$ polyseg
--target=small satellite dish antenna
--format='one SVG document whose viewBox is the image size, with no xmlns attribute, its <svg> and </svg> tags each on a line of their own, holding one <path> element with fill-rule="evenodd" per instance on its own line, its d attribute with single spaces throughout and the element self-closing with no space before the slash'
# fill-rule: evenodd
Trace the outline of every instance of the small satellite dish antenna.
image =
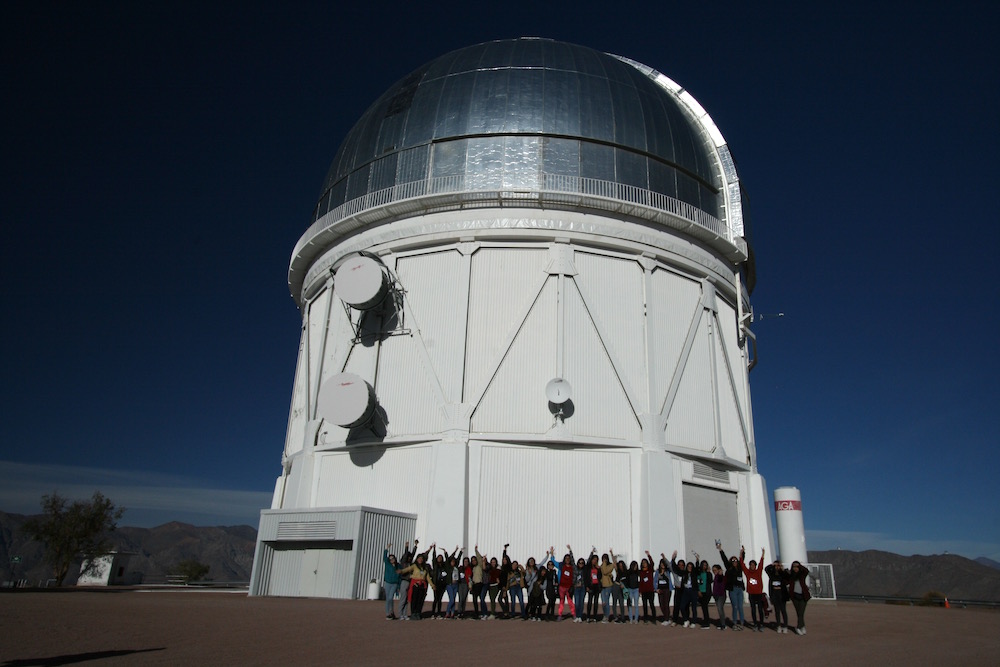
<svg viewBox="0 0 1000 667">
<path fill-rule="evenodd" d="M 552 404 L 560 405 L 571 399 L 572 393 L 572 387 L 565 379 L 559 378 L 554 378 L 547 383 L 545 390 L 546 397 Z"/>
<path fill-rule="evenodd" d="M 374 390 L 365 380 L 353 373 L 341 373 L 331 377 L 321 387 L 317 402 L 317 414 L 333 423 L 345 428 L 354 428 L 368 423 L 374 416 L 377 403 Z"/>
<path fill-rule="evenodd" d="M 369 255 L 358 254 L 350 257 L 337 268 L 334 277 L 334 291 L 343 302 L 358 310 L 369 310 L 380 304 L 390 291 L 390 279 L 382 263 Z"/>
</svg>

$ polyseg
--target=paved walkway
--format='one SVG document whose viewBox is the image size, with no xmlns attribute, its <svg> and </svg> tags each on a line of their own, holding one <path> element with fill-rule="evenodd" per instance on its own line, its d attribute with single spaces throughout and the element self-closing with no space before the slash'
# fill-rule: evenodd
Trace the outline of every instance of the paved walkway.
<svg viewBox="0 0 1000 667">
<path fill-rule="evenodd" d="M 552 665 L 663 664 L 697 660 L 701 664 L 752 665 L 791 660 L 796 664 L 868 665 L 1000 664 L 1000 611 L 931 608 L 845 602 L 810 602 L 807 614 L 809 633 L 805 636 L 638 625 L 426 620 L 419 622 L 385 621 L 382 602 L 279 598 L 248 598 L 245 594 L 201 591 L 151 592 L 112 590 L 0 591 L 0 667 L 81 664 L 138 665 L 177 664 L 236 665 L 320 664 L 423 665 L 435 662 L 452 665 Z"/>
</svg>

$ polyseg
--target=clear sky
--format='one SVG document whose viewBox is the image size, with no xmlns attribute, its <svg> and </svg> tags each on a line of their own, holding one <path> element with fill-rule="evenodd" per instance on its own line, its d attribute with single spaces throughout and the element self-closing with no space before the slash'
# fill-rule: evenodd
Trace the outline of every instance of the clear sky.
<svg viewBox="0 0 1000 667">
<path fill-rule="evenodd" d="M 299 314 L 285 286 L 289 255 L 308 219 L 339 142 L 371 102 L 408 71 L 452 49 L 495 38 L 542 35 L 621 54 L 660 70 L 693 92 L 726 136 L 749 193 L 759 277 L 753 301 L 757 314 L 785 313 L 756 323 L 760 363 L 751 374 L 759 466 L 770 487 L 800 487 L 809 548 L 885 549 L 902 553 L 956 553 L 1000 559 L 1000 505 L 997 501 L 1000 290 L 992 255 L 1000 249 L 998 142 L 1000 6 L 995 3 L 542 3 L 358 3 L 344 11 L 334 3 L 172 2 L 60 3 L 0 2 L 0 159 L 2 424 L 0 428 L 0 509 L 31 514 L 46 491 L 85 496 L 97 488 L 128 509 L 123 524 L 152 525 L 175 519 L 201 524 L 255 523 L 259 508 L 268 506 L 280 462 L 298 340 Z"/>
</svg>

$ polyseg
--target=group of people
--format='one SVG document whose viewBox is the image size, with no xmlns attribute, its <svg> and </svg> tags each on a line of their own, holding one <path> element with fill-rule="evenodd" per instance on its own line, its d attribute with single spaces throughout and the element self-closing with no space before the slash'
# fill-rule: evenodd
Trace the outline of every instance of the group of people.
<svg viewBox="0 0 1000 667">
<path fill-rule="evenodd" d="M 435 543 L 421 553 L 416 539 L 412 549 L 408 541 L 400 558 L 391 553 L 391 542 L 383 552 L 386 619 L 396 619 L 395 596 L 400 595 L 400 620 L 471 618 L 482 620 L 516 618 L 533 621 L 571 619 L 575 622 L 640 623 L 640 600 L 642 604 L 641 622 L 668 626 L 763 631 L 768 601 L 775 612 L 775 631 L 789 633 L 787 602 L 792 601 L 797 617 L 794 633 L 806 635 L 804 616 L 809 597 L 808 568 L 795 560 L 787 570 L 780 561 L 764 565 L 764 549 L 759 560 L 746 563 L 742 547 L 738 556 L 727 557 L 720 542 L 716 542 L 722 564 L 710 565 L 695 553 L 693 561 L 677 560 L 677 551 L 656 561 L 647 549 L 641 562 L 619 560 L 612 549 L 598 558 L 595 547 L 586 558 L 575 558 L 570 544 L 559 562 L 551 546 L 539 563 L 533 556 L 522 565 L 508 556 L 506 544 L 500 559 L 482 555 L 477 544 L 470 558 L 457 545 L 451 553 L 438 551 Z M 744 613 L 744 595 L 750 597 L 751 623 L 747 623 Z M 431 611 L 425 616 L 424 605 L 429 592 L 432 596 Z M 727 596 L 731 606 L 732 619 L 726 618 L 725 607 Z M 714 600 L 718 618 L 710 618 L 709 608 Z M 470 596 L 473 610 L 467 612 Z M 654 598 L 660 603 L 658 616 Z"/>
</svg>

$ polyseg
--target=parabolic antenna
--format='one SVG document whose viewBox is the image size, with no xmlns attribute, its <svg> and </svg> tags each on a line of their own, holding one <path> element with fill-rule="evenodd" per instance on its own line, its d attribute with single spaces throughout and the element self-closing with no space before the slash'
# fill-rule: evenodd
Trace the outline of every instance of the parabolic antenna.
<svg viewBox="0 0 1000 667">
<path fill-rule="evenodd" d="M 389 279 L 380 262 L 368 256 L 362 255 L 355 255 L 346 260 L 336 271 L 334 281 L 334 290 L 337 296 L 348 305 L 359 310 L 368 310 L 382 302 L 389 290 Z"/>
<path fill-rule="evenodd" d="M 331 422 L 345 428 L 351 428 L 363 425 L 371 419 L 375 411 L 376 401 L 374 389 L 364 380 L 354 373 L 341 373 L 332 377 L 321 386 L 317 402 L 318 415 Z"/>
<path fill-rule="evenodd" d="M 547 383 L 545 390 L 546 397 L 552 404 L 561 404 L 571 399 L 572 392 L 572 387 L 567 381 L 561 378 L 554 378 Z"/>
</svg>

